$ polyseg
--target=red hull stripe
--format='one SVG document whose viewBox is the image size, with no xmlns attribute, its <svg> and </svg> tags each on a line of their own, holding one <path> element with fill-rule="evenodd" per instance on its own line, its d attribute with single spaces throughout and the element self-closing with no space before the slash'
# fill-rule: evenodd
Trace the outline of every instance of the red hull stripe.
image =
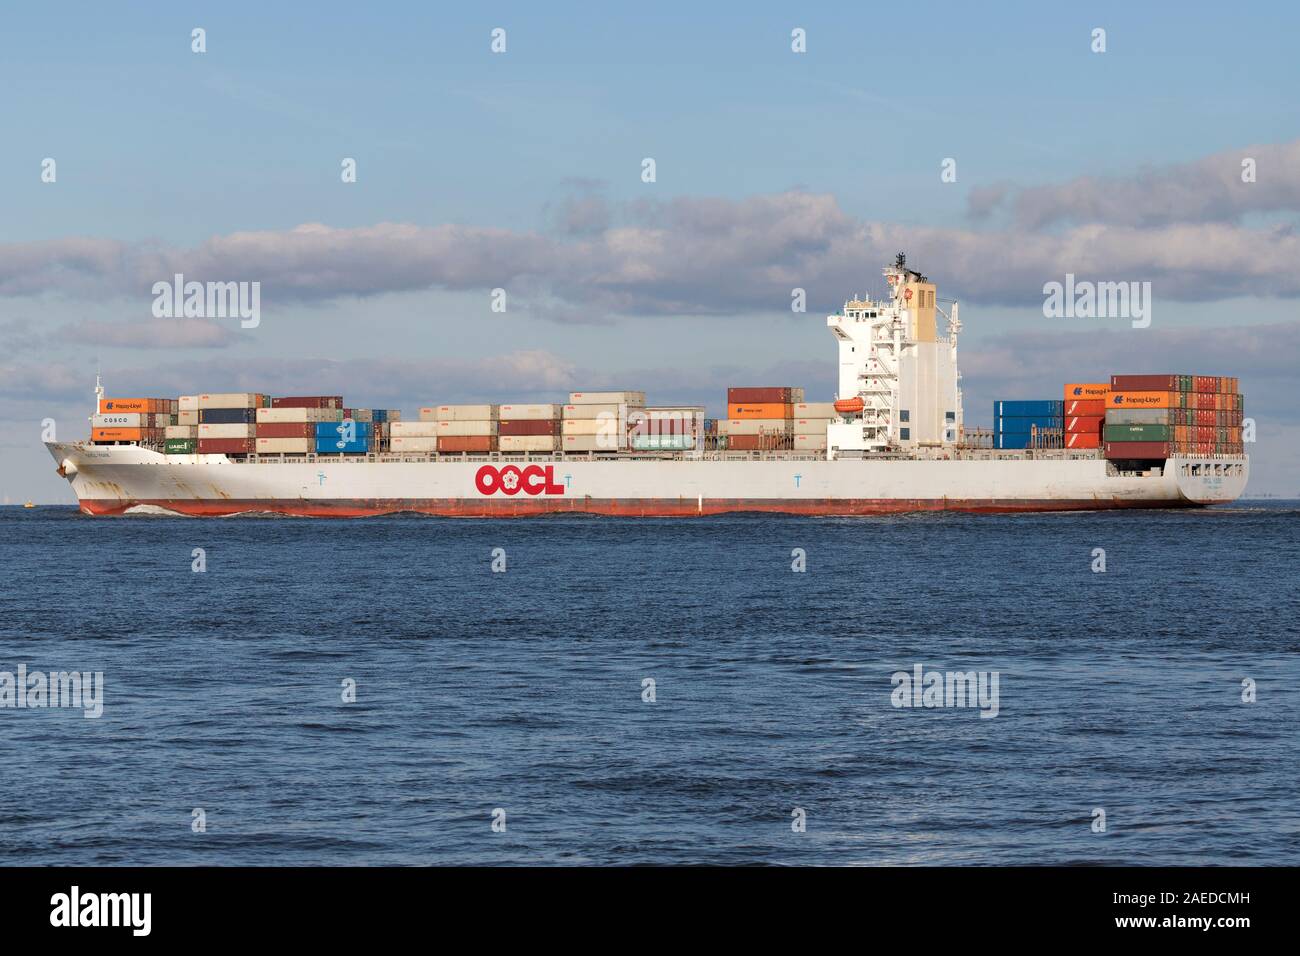
<svg viewBox="0 0 1300 956">
<path fill-rule="evenodd" d="M 117 515 L 136 505 L 151 505 L 191 516 L 223 516 L 253 512 L 312 517 L 357 517 L 409 512 L 452 517 L 518 517 L 548 514 L 588 514 L 648 517 L 692 516 L 750 512 L 833 516 L 876 515 L 934 511 L 977 513 L 1047 512 L 1128 508 L 1198 507 L 1197 503 L 1179 499 L 1151 501 L 1132 500 L 936 499 L 705 499 L 702 503 L 689 499 L 578 499 L 556 498 L 506 499 L 501 498 L 394 500 L 211 500 L 187 499 L 128 501 L 113 499 L 89 499 L 80 501 L 82 512 L 94 515 Z"/>
</svg>

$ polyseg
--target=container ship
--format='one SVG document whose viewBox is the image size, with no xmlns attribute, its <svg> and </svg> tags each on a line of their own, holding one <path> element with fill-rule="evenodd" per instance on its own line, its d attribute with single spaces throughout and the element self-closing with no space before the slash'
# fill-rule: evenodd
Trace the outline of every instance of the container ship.
<svg viewBox="0 0 1300 956">
<path fill-rule="evenodd" d="M 1064 383 L 1059 398 L 995 401 L 992 429 L 966 427 L 957 361 L 959 303 L 935 300 L 936 286 L 899 257 L 883 270 L 888 290 L 881 298 L 855 297 L 825 320 L 839 352 L 837 400 L 813 404 L 793 385 L 729 388 L 726 418 L 707 419 L 703 407 L 653 406 L 640 391 L 574 392 L 554 404 L 428 405 L 409 421 L 398 410 L 350 408 L 341 396 L 273 396 L 254 393 L 196 394 L 174 398 L 109 398 L 98 380 L 89 441 L 45 443 L 86 514 L 169 513 L 202 517 L 262 513 L 318 517 L 412 512 L 449 516 L 516 516 L 564 513 L 641 516 L 692 516 L 747 512 L 850 516 L 920 511 L 1007 512 L 1208 506 L 1234 501 L 1245 489 L 1250 464 L 1242 443 L 1243 403 L 1235 377 L 1191 375 L 1114 375 L 1104 382 Z"/>
</svg>

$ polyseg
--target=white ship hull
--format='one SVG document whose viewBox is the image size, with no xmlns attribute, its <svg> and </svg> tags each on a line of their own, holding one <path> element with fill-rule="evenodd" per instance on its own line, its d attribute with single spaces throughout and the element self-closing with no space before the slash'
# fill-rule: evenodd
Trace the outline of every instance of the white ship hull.
<svg viewBox="0 0 1300 956">
<path fill-rule="evenodd" d="M 921 511 L 1012 512 L 1203 506 L 1233 501 L 1244 492 L 1249 470 L 1247 457 L 1169 459 L 1163 467 L 1144 474 L 1116 473 L 1100 458 L 940 460 L 921 459 L 761 460 L 622 458 L 611 460 L 560 458 L 449 460 L 404 460 L 399 456 L 380 456 L 374 460 L 337 459 L 233 461 L 222 455 L 165 455 L 139 446 L 47 443 L 86 514 L 113 515 L 136 511 L 163 511 L 202 517 L 255 512 L 342 517 L 411 512 L 453 516 L 516 516 L 552 513 L 581 513 L 642 516 L 682 516 L 745 512 L 827 515 L 860 515 Z"/>
</svg>

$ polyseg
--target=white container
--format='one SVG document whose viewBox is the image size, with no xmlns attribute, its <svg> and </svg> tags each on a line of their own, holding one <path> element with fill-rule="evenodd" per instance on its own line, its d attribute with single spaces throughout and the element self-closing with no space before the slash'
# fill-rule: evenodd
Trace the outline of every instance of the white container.
<svg viewBox="0 0 1300 956">
<path fill-rule="evenodd" d="M 498 420 L 512 421 L 533 420 L 553 420 L 559 418 L 561 406 L 557 404 L 502 404 L 498 406 Z"/>
<path fill-rule="evenodd" d="M 202 423 L 197 426 L 197 434 L 200 439 L 238 439 L 255 437 L 255 424 L 232 424 Z"/>
<path fill-rule="evenodd" d="M 547 452 L 556 450 L 556 437 L 548 435 L 522 436 L 515 436 L 505 435 L 498 438 L 500 452 Z"/>
<path fill-rule="evenodd" d="M 794 434 L 793 447 L 798 450 L 825 451 L 828 446 L 827 437 L 824 431 L 821 435 L 805 434 Z"/>
<path fill-rule="evenodd" d="M 606 435 L 615 436 L 622 431 L 619 419 L 614 417 L 599 419 L 566 419 L 562 422 L 561 431 L 562 435 Z"/>
<path fill-rule="evenodd" d="M 793 418 L 813 419 L 817 418 L 828 419 L 837 418 L 838 414 L 834 409 L 834 402 L 824 402 L 820 403 L 794 403 L 793 408 Z"/>
<path fill-rule="evenodd" d="M 153 416 L 148 413 L 107 413 L 92 415 L 92 428 L 107 428 L 128 427 L 133 428 L 152 427 Z"/>
<path fill-rule="evenodd" d="M 561 449 L 568 452 L 603 451 L 617 451 L 627 449 L 626 437 L 617 435 L 563 435 L 561 439 Z"/>
<path fill-rule="evenodd" d="M 197 438 L 198 429 L 196 425 L 170 425 L 165 427 L 164 432 L 164 438 L 169 439 L 192 439 Z"/>
<path fill-rule="evenodd" d="M 427 409 L 421 408 L 421 419 L 439 421 L 493 421 L 498 419 L 498 406 L 494 405 L 479 404 L 477 405 L 443 405 L 437 406 L 433 409 L 434 417 L 429 419 L 424 418 Z"/>
<path fill-rule="evenodd" d="M 190 425 L 197 426 L 199 423 L 199 410 L 180 410 L 177 416 L 177 424 L 182 425 Z"/>
<path fill-rule="evenodd" d="M 627 405 L 609 403 L 580 405 L 570 404 L 563 406 L 562 415 L 564 419 L 593 419 L 603 417 L 626 415 L 629 411 Z"/>
<path fill-rule="evenodd" d="M 311 453 L 316 451 L 314 439 L 302 438 L 256 438 L 255 450 L 260 454 L 304 454 Z"/>
<path fill-rule="evenodd" d="M 178 410 L 181 412 L 196 412 L 200 409 L 199 400 L 199 396 L 195 395 L 189 396 L 180 396 L 178 400 Z"/>
<path fill-rule="evenodd" d="M 732 419 L 718 421 L 718 435 L 773 435 L 790 433 L 792 424 L 790 419 Z"/>
<path fill-rule="evenodd" d="M 391 438 L 390 449 L 394 452 L 431 452 L 437 450 L 437 437 L 420 436 L 412 437 L 395 435 Z"/>
<path fill-rule="evenodd" d="M 439 434 L 436 422 L 405 422 L 395 421 L 390 424 L 390 435 L 395 438 L 399 437 L 435 437 Z"/>
<path fill-rule="evenodd" d="M 825 436 L 829 419 L 821 418 L 794 418 L 793 423 L 793 430 L 795 435 L 820 435 Z"/>
<path fill-rule="evenodd" d="M 436 423 L 436 435 L 442 437 L 459 437 L 492 436 L 497 434 L 497 421 L 469 420 L 444 420 Z"/>
<path fill-rule="evenodd" d="M 645 406 L 645 393 L 641 391 L 606 391 L 604 392 L 570 392 L 569 405 L 578 405 L 623 404 L 637 406 Z"/>
<path fill-rule="evenodd" d="M 333 422 L 341 421 L 343 417 L 342 409 L 303 408 L 293 407 L 268 408 L 260 407 L 256 409 L 256 422 L 261 423 L 300 423 Z"/>
<path fill-rule="evenodd" d="M 256 408 L 260 406 L 262 395 L 255 393 L 215 393 L 198 395 L 198 410 L 215 409 L 248 408 Z"/>
</svg>

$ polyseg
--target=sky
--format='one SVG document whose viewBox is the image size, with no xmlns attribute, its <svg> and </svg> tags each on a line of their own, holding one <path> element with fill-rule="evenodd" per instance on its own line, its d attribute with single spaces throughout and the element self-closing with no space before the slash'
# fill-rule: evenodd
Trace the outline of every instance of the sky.
<svg viewBox="0 0 1300 956">
<path fill-rule="evenodd" d="M 404 408 L 458 401 L 562 401 L 570 390 L 642 389 L 654 403 L 700 402 L 718 413 L 727 385 L 801 384 L 812 401 L 833 398 L 836 351 L 824 319 L 854 293 L 882 291 L 881 267 L 899 251 L 962 308 L 961 364 L 967 425 L 989 425 L 994 399 L 1059 397 L 1063 383 L 1145 371 L 1239 376 L 1257 431 L 1249 493 L 1300 497 L 1300 427 L 1292 413 L 1300 364 L 1300 62 L 1294 52 L 1300 9 L 1285 3 L 701 4 L 284 4 L 219 3 L 7 7 L 0 52 L 0 501 L 73 502 L 40 440 L 48 418 L 63 439 L 84 437 L 98 368 L 110 395 L 145 396 L 227 391 L 344 395 L 351 406 Z M 1046 318 L 1043 285 L 1069 275 L 1092 281 L 1151 282 L 1151 326 L 1136 329 L 1127 318 Z M 179 272 L 189 281 L 260 282 L 260 320 L 155 318 L 153 284 Z M 791 311 L 793 289 L 806 290 L 807 312 Z"/>
</svg>

